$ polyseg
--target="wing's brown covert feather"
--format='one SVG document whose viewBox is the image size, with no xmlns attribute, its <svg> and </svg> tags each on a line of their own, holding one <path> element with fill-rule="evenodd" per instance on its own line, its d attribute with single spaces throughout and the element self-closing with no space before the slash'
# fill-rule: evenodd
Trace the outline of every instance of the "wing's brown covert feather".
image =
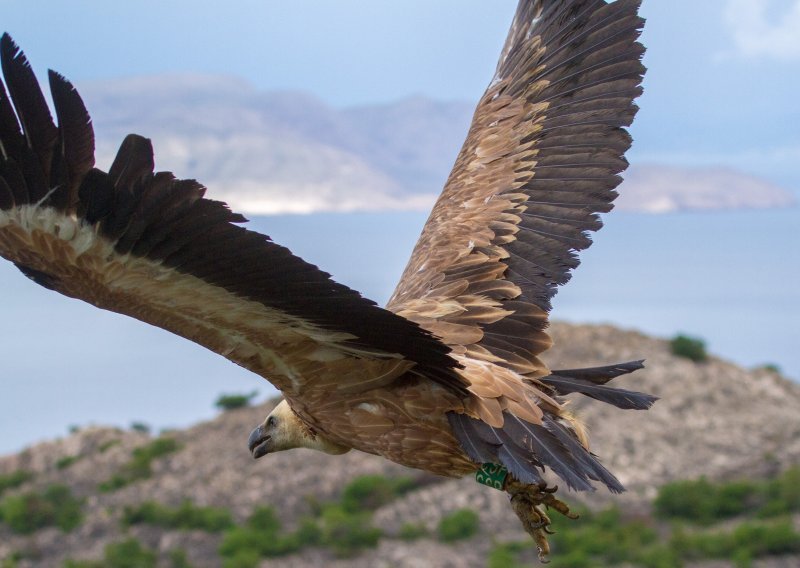
<svg viewBox="0 0 800 568">
<path fill-rule="evenodd" d="M 637 40 L 644 21 L 636 15 L 640 0 L 621 0 L 608 4 L 601 0 L 520 2 L 494 78 L 477 107 L 470 131 L 445 187 L 432 212 L 403 275 L 387 307 L 433 331 L 456 350 L 471 357 L 494 362 L 531 377 L 547 375 L 547 368 L 537 357 L 552 344 L 545 331 L 552 296 L 578 264 L 576 253 L 592 243 L 587 233 L 601 228 L 598 213 L 610 211 L 626 162 L 623 156 L 631 141 L 624 127 L 629 126 L 637 109 L 632 101 L 641 93 L 640 84 L 644 70 L 640 60 L 644 50 Z"/>
<path fill-rule="evenodd" d="M 220 202 L 203 198 L 205 188 L 193 180 L 176 180 L 171 173 L 155 172 L 151 143 L 146 139 L 132 134 L 123 143 L 108 174 L 93 168 L 93 133 L 88 113 L 73 86 L 57 73 L 49 74 L 60 127 L 56 128 L 26 58 L 7 34 L 0 41 L 3 70 L 11 97 L 0 90 L 0 253 L 39 283 L 104 308 L 133 316 L 193 340 L 272 380 L 280 388 L 297 392 L 314 387 L 315 374 L 350 393 L 385 385 L 410 370 L 444 386 L 451 392 L 464 394 L 466 386 L 447 347 L 415 323 L 384 310 L 263 235 L 238 227 L 245 219 Z"/>
</svg>

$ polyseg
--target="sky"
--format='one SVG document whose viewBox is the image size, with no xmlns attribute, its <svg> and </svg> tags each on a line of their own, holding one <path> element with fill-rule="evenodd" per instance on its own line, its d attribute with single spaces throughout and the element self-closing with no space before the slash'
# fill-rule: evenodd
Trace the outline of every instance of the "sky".
<svg viewBox="0 0 800 568">
<path fill-rule="evenodd" d="M 490 78 L 516 4 L 514 0 L 318 0 L 213 2 L 184 1 L 109 2 L 105 0 L 0 0 L 3 26 L 24 49 L 41 79 L 49 66 L 68 76 L 80 90 L 82 84 L 130 76 L 175 73 L 222 74 L 245 79 L 261 89 L 309 91 L 335 107 L 380 103 L 418 94 L 440 99 L 477 101 Z M 800 104 L 800 0 L 644 0 L 641 12 L 648 20 L 644 35 L 648 70 L 640 112 L 632 131 L 636 143 L 628 156 L 633 163 L 729 166 L 766 179 L 800 195 Z M 50 421 L 27 415 L 26 402 L 2 407 L 7 417 L 0 430 L 12 422 L 37 424 L 15 438 L 0 431 L 0 454 L 35 438 L 64 431 L 66 422 L 79 423 L 89 414 L 98 422 L 128 423 L 133 417 L 158 422 L 159 412 L 172 412 L 172 424 L 185 424 L 211 409 L 212 392 L 252 389 L 259 381 L 243 374 L 218 387 L 217 376 L 232 374 L 222 358 L 205 357 L 201 349 L 135 322 L 70 302 L 47 291 L 37 289 L 35 311 L 41 318 L 55 312 L 65 317 L 54 324 L 63 328 L 63 340 L 54 351 L 68 369 L 88 368 L 109 378 L 101 387 L 70 373 L 57 388 L 42 389 L 36 401 L 51 409 Z M 9 393 L 22 382 L 41 380 L 42 372 L 16 359 L 5 371 Z M 121 360 L 119 341 L 139 341 L 148 346 L 147 356 Z M 166 380 L 182 386 L 181 404 L 153 396 Z M 91 351 L 76 355 L 82 327 L 96 327 Z M 16 332 L 45 353 L 51 352 L 37 343 L 35 324 L 21 324 Z M 128 414 L 98 400 L 130 402 Z M 30 284 L 22 278 L 5 292 L 11 297 Z M 209 378 L 203 386 L 190 377 L 201 368 Z M 786 243 L 789 262 L 800 244 L 800 239 Z"/>
<path fill-rule="evenodd" d="M 181 0 L 128 3 L 97 0 L 57 1 L 5 0 L 0 3 L 4 26 L 24 49 L 41 75 L 48 66 L 58 70 L 77 83 L 119 77 L 181 72 L 226 74 L 246 79 L 261 89 L 306 90 L 337 106 L 392 101 L 418 93 L 445 100 L 477 100 L 489 80 L 516 4 L 514 0 L 435 0 L 241 1 L 227 4 Z M 796 190 L 800 185 L 800 172 L 794 166 L 800 156 L 798 135 L 800 71 L 800 0 L 644 0 L 641 12 L 649 20 L 642 38 L 648 50 L 645 60 L 649 70 L 634 133 L 637 142 L 629 157 L 641 162 L 733 166 Z"/>
</svg>

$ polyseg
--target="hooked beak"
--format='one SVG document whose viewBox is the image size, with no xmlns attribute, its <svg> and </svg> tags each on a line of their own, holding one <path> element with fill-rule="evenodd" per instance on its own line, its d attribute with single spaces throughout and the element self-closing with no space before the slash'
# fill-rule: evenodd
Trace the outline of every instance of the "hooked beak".
<svg viewBox="0 0 800 568">
<path fill-rule="evenodd" d="M 250 434 L 248 442 L 248 447 L 253 456 L 254 460 L 260 458 L 269 453 L 271 449 L 271 436 L 265 432 L 263 424 L 255 428 Z"/>
</svg>

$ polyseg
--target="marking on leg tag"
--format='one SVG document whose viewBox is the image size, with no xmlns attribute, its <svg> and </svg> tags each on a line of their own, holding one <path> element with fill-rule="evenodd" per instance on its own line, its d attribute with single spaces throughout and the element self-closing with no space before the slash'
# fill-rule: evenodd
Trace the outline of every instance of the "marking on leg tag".
<svg viewBox="0 0 800 568">
<path fill-rule="evenodd" d="M 476 473 L 476 481 L 480 483 L 499 490 L 503 490 L 508 471 L 505 466 L 491 463 L 484 463 Z"/>
</svg>

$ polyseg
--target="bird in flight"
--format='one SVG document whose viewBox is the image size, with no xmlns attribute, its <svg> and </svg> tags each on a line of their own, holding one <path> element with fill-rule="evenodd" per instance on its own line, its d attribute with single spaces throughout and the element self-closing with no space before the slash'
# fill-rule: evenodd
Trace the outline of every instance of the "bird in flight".
<svg viewBox="0 0 800 568">
<path fill-rule="evenodd" d="M 650 395 L 607 386 L 609 380 L 642 367 L 640 361 L 587 369 L 550 370 L 540 355 L 552 345 L 547 331 L 550 300 L 578 264 L 577 252 L 590 246 L 589 232 L 601 228 L 599 213 L 610 212 L 631 139 L 626 130 L 634 118 L 643 72 L 639 0 L 520 0 L 497 70 L 478 106 L 467 138 L 394 293 L 384 309 L 266 237 L 241 226 L 245 219 L 221 202 L 206 198 L 202 184 L 155 170 L 151 141 L 132 133 L 123 142 L 108 172 L 94 168 L 94 136 L 89 114 L 73 85 L 57 72 L 48 73 L 57 126 L 26 58 L 7 33 L 0 41 L 4 86 L 0 83 L 0 253 L 36 283 L 63 294 L 153 324 L 202 345 L 272 382 L 285 397 L 248 438 L 253 457 L 302 446 L 337 455 L 355 449 L 445 477 L 476 474 L 477 480 L 509 493 L 514 510 L 545 556 L 548 552 L 549 508 L 572 515 L 542 475 L 547 467 L 572 490 L 593 490 L 595 481 L 618 493 L 623 487 L 590 451 L 586 432 L 578 418 L 565 409 L 564 396 L 576 392 L 622 408 L 646 409 L 656 400 Z"/>
</svg>

